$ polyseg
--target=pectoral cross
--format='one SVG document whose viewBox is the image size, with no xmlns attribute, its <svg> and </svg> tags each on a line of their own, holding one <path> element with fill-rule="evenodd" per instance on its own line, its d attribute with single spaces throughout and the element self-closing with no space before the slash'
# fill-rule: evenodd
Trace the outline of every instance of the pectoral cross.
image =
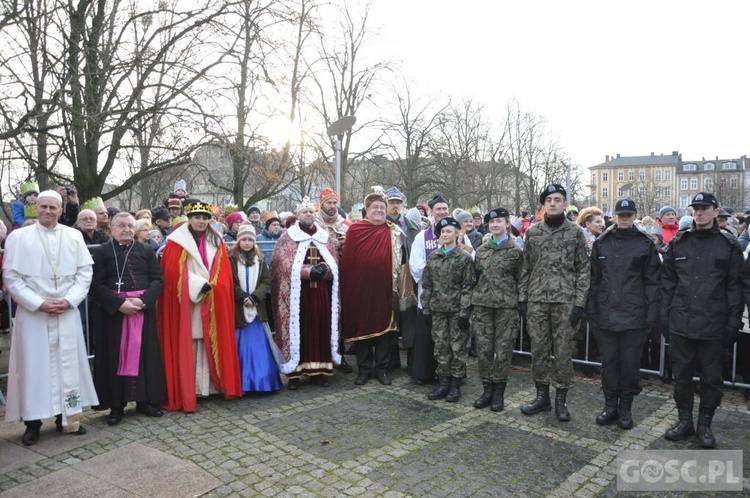
<svg viewBox="0 0 750 498">
<path fill-rule="evenodd" d="M 54 282 L 55 287 L 56 291 L 58 289 L 57 282 L 57 281 L 59 277 L 57 277 L 56 273 L 53 273 L 53 276 L 49 278 L 52 279 Z"/>
<path fill-rule="evenodd" d="M 124 284 L 120 278 L 115 284 L 117 287 L 117 292 L 120 293 L 121 291 L 121 286 L 124 285 Z"/>
<path fill-rule="evenodd" d="M 309 249 L 309 257 L 308 257 L 310 265 L 315 265 L 319 263 L 320 259 L 318 252 L 317 247 L 311 245 Z M 317 282 L 311 280 L 310 284 L 310 288 L 317 288 Z"/>
</svg>

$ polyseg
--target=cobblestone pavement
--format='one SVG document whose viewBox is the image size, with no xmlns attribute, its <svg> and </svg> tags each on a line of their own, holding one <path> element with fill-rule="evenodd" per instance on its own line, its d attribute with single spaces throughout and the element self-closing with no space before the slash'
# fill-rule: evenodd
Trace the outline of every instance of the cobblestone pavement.
<svg viewBox="0 0 750 498">
<path fill-rule="evenodd" d="M 626 449 L 698 449 L 695 440 L 674 444 L 665 440 L 662 435 L 677 419 L 670 386 L 651 380 L 634 403 L 635 427 L 629 431 L 596 425 L 593 420 L 602 403 L 598 381 L 579 377 L 568 398 L 573 421 L 559 424 L 552 412 L 526 418 L 518 409 L 535 395 L 525 358 L 516 358 L 502 414 L 471 407 L 481 390 L 473 361 L 460 403 L 427 400 L 426 394 L 433 386 L 412 384 L 403 372 L 394 372 L 392 386 L 383 386 L 373 379 L 364 387 L 353 386 L 355 374 L 336 374 L 329 388 L 303 383 L 299 390 L 226 401 L 213 397 L 199 401 L 197 414 L 170 413 L 156 420 L 136 414 L 131 404 L 122 423 L 110 428 L 101 412 L 86 411 L 87 436 L 69 436 L 56 433 L 52 422 L 45 422 L 39 444 L 28 448 L 21 444 L 23 426 L 0 422 L 0 497 L 9 496 L 319 496 L 489 496 L 616 496 L 615 458 Z M 715 417 L 714 429 L 721 449 L 750 449 L 750 412 L 739 391 L 728 390 L 724 404 Z M 750 496 L 750 459 L 744 460 L 744 494 Z"/>
</svg>

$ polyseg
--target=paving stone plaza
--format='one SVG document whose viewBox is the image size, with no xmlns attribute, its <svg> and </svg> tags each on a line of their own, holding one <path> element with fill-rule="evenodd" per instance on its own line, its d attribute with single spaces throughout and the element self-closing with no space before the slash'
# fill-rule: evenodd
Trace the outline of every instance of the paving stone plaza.
<svg viewBox="0 0 750 498">
<path fill-rule="evenodd" d="M 472 402 L 482 391 L 473 360 L 462 399 L 456 404 L 426 400 L 432 386 L 412 384 L 404 372 L 393 372 L 394 384 L 386 387 L 373 380 L 361 388 L 353 384 L 356 373 L 345 375 L 337 372 L 330 387 L 324 388 L 304 382 L 299 390 L 226 401 L 212 397 L 199 401 L 197 414 L 170 413 L 155 419 L 136 414 L 132 403 L 122 424 L 108 427 L 104 413 L 86 411 L 86 436 L 59 435 L 51 420 L 45 421 L 39 442 L 30 448 L 22 445 L 23 424 L 0 423 L 0 497 L 63 496 L 125 497 L 130 496 L 218 497 L 229 496 L 380 496 L 391 497 L 422 496 L 617 496 L 615 458 L 626 449 L 698 449 L 696 440 L 670 444 L 662 435 L 677 419 L 670 386 L 655 378 L 645 382 L 645 390 L 634 402 L 635 427 L 628 431 L 595 425 L 594 418 L 602 404 L 599 381 L 578 376 L 568 399 L 573 421 L 560 424 L 552 412 L 526 418 L 518 409 L 535 396 L 527 358 L 515 357 L 503 413 L 473 409 Z M 720 449 L 750 449 L 750 414 L 739 390 L 727 390 L 722 407 L 718 410 L 713 425 Z M 733 495 L 750 495 L 750 459 L 744 458 L 744 491 Z"/>
</svg>

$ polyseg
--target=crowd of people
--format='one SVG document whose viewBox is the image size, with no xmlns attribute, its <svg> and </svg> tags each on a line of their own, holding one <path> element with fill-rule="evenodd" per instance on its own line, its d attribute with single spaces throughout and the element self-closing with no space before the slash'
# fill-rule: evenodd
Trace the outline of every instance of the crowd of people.
<svg viewBox="0 0 750 498">
<path fill-rule="evenodd" d="M 129 401 L 143 416 L 160 417 L 167 411 L 196 412 L 198 398 L 218 394 L 229 400 L 249 393 L 299 389 L 310 384 L 328 387 L 335 370 L 351 374 L 345 355 L 356 356 L 356 386 L 375 379 L 384 386 L 392 384 L 389 372 L 401 366 L 401 349 L 406 349 L 406 372 L 416 384 L 435 383 L 424 392 L 428 400 L 460 401 L 469 355 L 476 355 L 482 392 L 472 406 L 502 413 L 513 351 L 521 333 L 529 338 L 536 396 L 520 409 L 526 416 L 552 411 L 561 423 L 572 419 L 566 401 L 573 384 L 573 358 L 581 354 L 581 331 L 590 326 L 600 362 L 604 407 L 595 417 L 596 424 L 633 428 L 633 400 L 641 390 L 640 367 L 653 362 L 663 335 L 667 342 L 679 422 L 664 435 L 673 442 L 695 435 L 703 448 L 716 447 L 711 420 L 722 399 L 723 372 L 730 349 L 739 338 L 745 306 L 750 297 L 750 267 L 743 256 L 744 225 L 720 208 L 715 195 L 704 191 L 692 198 L 690 218 L 677 221 L 676 210 L 665 205 L 656 220 L 639 216 L 633 199 L 618 200 L 613 216 L 591 206 L 580 211 L 568 203 L 565 187 L 551 183 L 539 194 L 540 211 L 513 216 L 504 206 L 491 209 L 485 214 L 452 208 L 440 194 L 409 209 L 400 189 L 375 187 L 365 196 L 361 212 L 343 213 L 336 190 L 324 189 L 316 202 L 305 196 L 292 213 L 269 212 L 252 205 L 245 214 L 231 206 L 221 209 L 189 196 L 182 180 L 159 208 L 129 213 L 106 207 L 100 197 L 79 206 L 75 188 L 40 191 L 32 181 L 23 185 L 3 254 L 3 280 L 15 309 L 8 384 L 7 420 L 25 422 L 24 445 L 37 443 L 43 419 L 55 417 L 58 431 L 85 435 L 81 421 L 84 406 L 103 411 L 110 426 L 122 422 Z M 693 418 L 693 375 L 701 377 L 697 427 Z M 87 348 L 95 354 L 91 374 Z M 88 324 L 88 345 L 82 330 Z"/>
</svg>

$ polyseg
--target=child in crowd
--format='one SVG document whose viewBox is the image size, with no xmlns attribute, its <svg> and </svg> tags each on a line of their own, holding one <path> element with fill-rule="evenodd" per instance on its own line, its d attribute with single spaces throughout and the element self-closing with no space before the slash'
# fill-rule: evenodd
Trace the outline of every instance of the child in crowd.
<svg viewBox="0 0 750 498">
<path fill-rule="evenodd" d="M 237 234 L 237 242 L 230 249 L 229 253 L 234 279 L 235 311 L 235 322 L 243 393 L 255 391 L 268 392 L 280 390 L 282 386 L 277 361 L 280 355 L 272 338 L 268 322 L 265 300 L 270 289 L 271 279 L 269 270 L 264 261 L 263 251 L 256 245 L 256 232 L 250 221 L 244 221 L 240 224 Z"/>
<path fill-rule="evenodd" d="M 13 203 L 12 208 L 13 220 L 12 229 L 18 228 L 24 226 L 25 219 L 36 219 L 36 210 L 35 206 L 39 190 L 38 185 L 32 181 L 27 181 L 20 186 L 21 197 Z"/>
</svg>

